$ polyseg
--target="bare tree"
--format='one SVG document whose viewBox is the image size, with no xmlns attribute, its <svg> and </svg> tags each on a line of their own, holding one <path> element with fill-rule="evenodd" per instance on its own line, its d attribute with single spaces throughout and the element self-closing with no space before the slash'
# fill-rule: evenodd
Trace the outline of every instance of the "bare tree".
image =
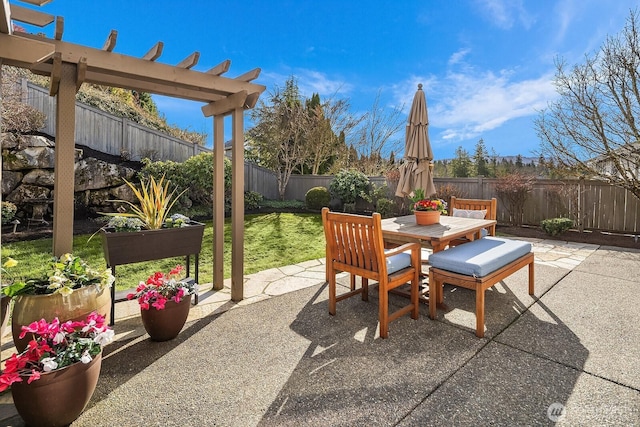
<svg viewBox="0 0 640 427">
<path fill-rule="evenodd" d="M 391 152 L 403 151 L 403 142 L 401 137 L 395 138 L 406 123 L 402 113 L 402 108 L 395 108 L 389 111 L 380 106 L 380 92 L 378 92 L 371 109 L 364 117 L 356 135 L 356 146 L 358 151 L 364 160 L 363 168 L 363 172 L 367 174 L 373 174 L 382 172 L 381 168 L 382 154 L 383 150 Z"/>
<path fill-rule="evenodd" d="M 268 104 L 262 101 L 250 114 L 258 124 L 247 132 L 250 153 L 248 157 L 253 158 L 260 164 L 274 171 L 277 178 L 279 195 L 282 201 L 291 175 L 295 169 L 301 167 L 308 154 L 307 133 L 308 133 L 310 117 L 300 98 L 297 85 L 293 77 L 286 81 L 286 87 L 282 92 L 277 89 L 268 97 Z"/>
<path fill-rule="evenodd" d="M 640 133 L 637 123 L 640 112 L 640 40 L 638 30 L 638 14 L 632 11 L 622 32 L 616 36 L 609 37 L 597 53 L 592 56 L 585 56 L 585 62 L 568 70 L 564 61 L 558 59 L 555 82 L 560 98 L 544 110 L 536 121 L 537 132 L 541 139 L 541 154 L 550 159 L 557 165 L 569 168 L 578 175 L 602 179 L 632 192 L 636 197 L 640 198 Z"/>
</svg>

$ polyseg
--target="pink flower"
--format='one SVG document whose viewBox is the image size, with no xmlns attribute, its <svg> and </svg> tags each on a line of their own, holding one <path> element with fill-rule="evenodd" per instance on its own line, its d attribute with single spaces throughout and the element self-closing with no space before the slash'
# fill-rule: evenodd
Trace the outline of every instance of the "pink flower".
<svg viewBox="0 0 640 427">
<path fill-rule="evenodd" d="M 152 307 L 158 310 L 164 309 L 167 301 L 171 301 L 180 302 L 184 297 L 195 293 L 197 288 L 196 284 L 182 281 L 177 279 L 177 276 L 181 274 L 184 269 L 182 265 L 178 265 L 167 274 L 160 272 L 156 272 L 149 276 L 145 282 L 141 282 L 136 290 L 135 294 L 128 295 L 128 299 L 136 298 L 142 310 L 147 310 Z"/>
</svg>

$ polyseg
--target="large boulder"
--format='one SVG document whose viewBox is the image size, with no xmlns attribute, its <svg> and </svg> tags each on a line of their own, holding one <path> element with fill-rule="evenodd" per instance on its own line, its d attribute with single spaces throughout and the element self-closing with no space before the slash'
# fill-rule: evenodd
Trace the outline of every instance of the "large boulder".
<svg viewBox="0 0 640 427">
<path fill-rule="evenodd" d="M 21 182 L 24 174 L 18 171 L 2 171 L 2 194 L 5 195 L 11 193 Z"/>
<path fill-rule="evenodd" d="M 53 187 L 54 185 L 54 171 L 50 169 L 46 170 L 42 169 L 33 169 L 23 176 L 23 184 L 31 184 L 40 186 Z"/>
<path fill-rule="evenodd" d="M 123 183 L 122 178 L 129 180 L 133 177 L 136 171 L 132 169 L 114 164 L 105 162 L 94 158 L 83 159 L 76 163 L 75 168 L 75 192 L 79 191 L 99 189 L 110 187 L 119 186 Z"/>
<path fill-rule="evenodd" d="M 13 191 L 6 197 L 6 200 L 11 202 L 17 205 L 22 204 L 26 202 L 32 202 L 35 200 L 43 201 L 41 200 L 49 200 L 51 193 L 50 189 L 44 187 L 26 184 L 21 184 Z"/>
<path fill-rule="evenodd" d="M 54 149 L 50 147 L 29 147 L 22 150 L 16 151 L 12 153 L 3 154 L 3 170 L 9 170 L 38 169 L 54 168 L 55 160 Z"/>
<path fill-rule="evenodd" d="M 18 143 L 17 147 L 20 151 L 30 147 L 55 147 L 55 143 L 47 138 L 43 136 L 37 135 L 18 135 L 17 137 Z"/>
</svg>

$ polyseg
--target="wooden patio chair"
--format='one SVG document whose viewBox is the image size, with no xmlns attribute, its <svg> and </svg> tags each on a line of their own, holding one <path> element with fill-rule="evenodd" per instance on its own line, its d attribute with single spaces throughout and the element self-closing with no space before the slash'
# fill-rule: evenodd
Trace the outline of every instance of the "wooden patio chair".
<svg viewBox="0 0 640 427">
<path fill-rule="evenodd" d="M 448 207 L 449 215 L 454 216 L 467 217 L 471 218 L 497 220 L 497 202 L 496 198 L 486 199 L 463 199 L 452 196 Z M 465 238 L 453 240 L 449 245 L 450 247 L 469 242 L 471 239 Z M 496 232 L 496 225 L 488 227 L 482 237 L 486 235 L 495 236 Z"/>
<path fill-rule="evenodd" d="M 410 312 L 413 319 L 417 319 L 419 315 L 419 305 L 418 300 L 420 263 L 420 244 L 410 243 L 385 251 L 382 234 L 380 213 L 374 213 L 372 217 L 330 212 L 328 208 L 323 208 L 322 213 L 323 224 L 326 240 L 326 270 L 329 287 L 329 314 L 336 315 L 336 302 L 361 293 L 362 301 L 368 301 L 368 279 L 378 281 L 380 338 L 388 338 L 388 323 Z M 410 304 L 390 314 L 388 297 L 389 291 L 408 282 L 411 282 L 411 291 Z M 336 288 L 336 276 L 337 272 L 348 272 L 351 276 L 351 290 L 338 296 Z M 361 276 L 361 287 L 356 289 L 355 276 Z"/>
</svg>

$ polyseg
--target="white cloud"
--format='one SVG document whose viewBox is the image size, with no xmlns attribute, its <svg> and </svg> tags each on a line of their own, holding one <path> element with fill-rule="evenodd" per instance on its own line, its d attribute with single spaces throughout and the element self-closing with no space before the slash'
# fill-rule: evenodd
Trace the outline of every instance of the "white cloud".
<svg viewBox="0 0 640 427">
<path fill-rule="evenodd" d="M 491 72 L 467 74 L 451 73 L 433 87 L 435 100 L 430 107 L 429 112 L 431 126 L 443 129 L 441 138 L 451 140 L 460 140 L 474 138 L 487 131 L 498 128 L 506 122 L 516 118 L 537 115 L 539 110 L 544 109 L 557 94 L 552 83 L 554 73 L 549 72 L 537 78 L 517 81 L 511 79 L 512 73 L 504 71 L 497 75 Z"/>
<path fill-rule="evenodd" d="M 471 50 L 467 48 L 460 50 L 456 52 L 449 58 L 448 65 L 451 66 L 455 65 L 461 62 L 464 58 L 466 56 L 471 52 Z"/>
<path fill-rule="evenodd" d="M 525 8 L 522 0 L 478 0 L 479 8 L 495 26 L 502 29 L 507 30 L 512 28 L 518 23 L 526 29 L 530 29 L 535 22 L 535 17 L 528 12 Z"/>
</svg>

